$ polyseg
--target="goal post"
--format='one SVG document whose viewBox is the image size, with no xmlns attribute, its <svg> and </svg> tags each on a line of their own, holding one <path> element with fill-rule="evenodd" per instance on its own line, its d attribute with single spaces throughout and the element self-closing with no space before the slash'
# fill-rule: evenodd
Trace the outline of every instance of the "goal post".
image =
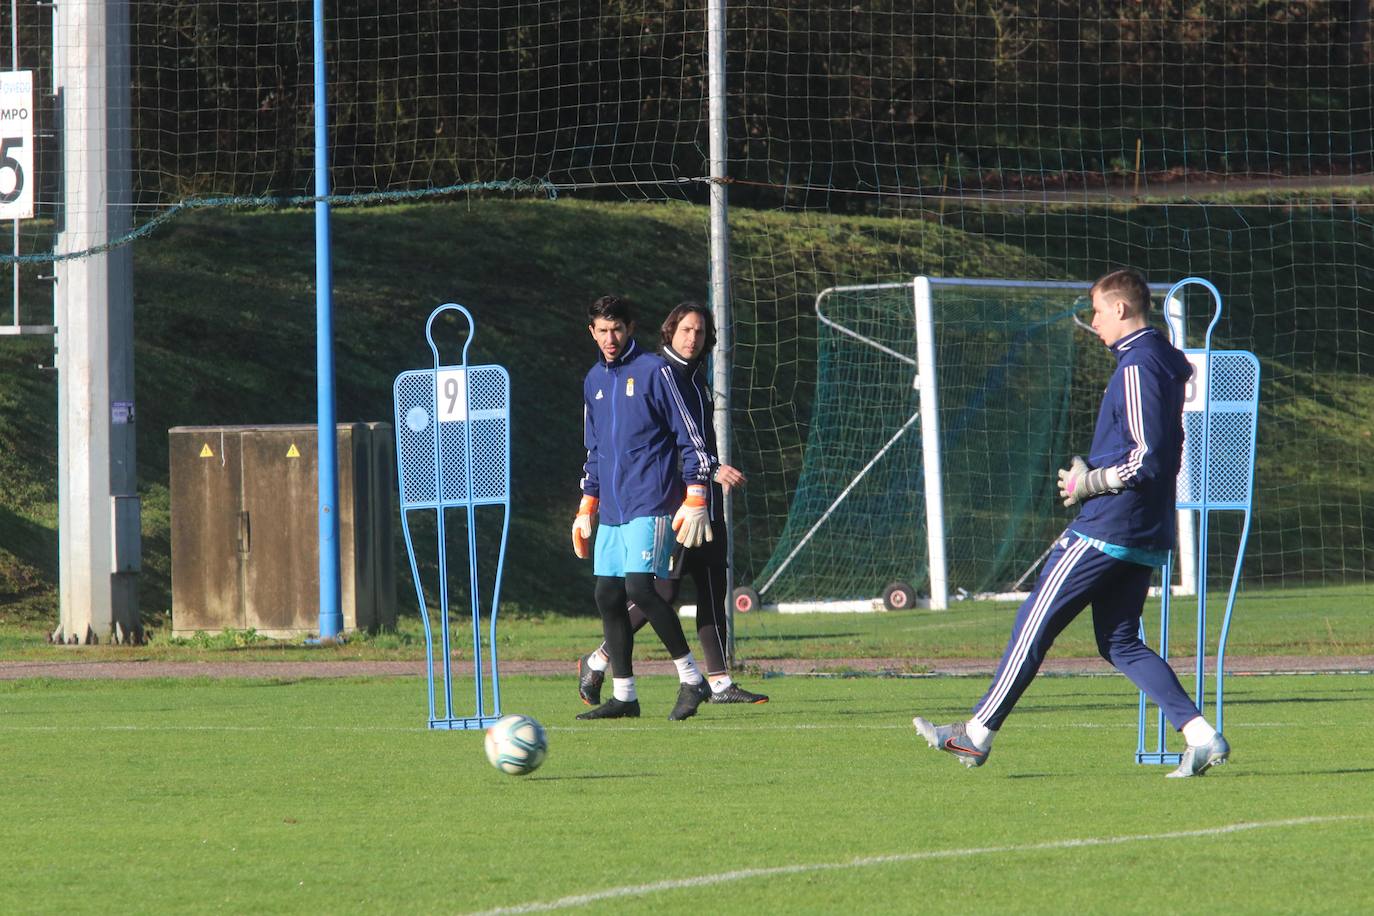
<svg viewBox="0 0 1374 916">
<path fill-rule="evenodd" d="M 1056 499 L 1054 471 L 1089 442 L 1100 393 L 1112 366 L 1085 342 L 1088 282 L 918 276 L 909 281 L 831 287 L 817 294 L 817 375 L 806 447 L 784 527 L 769 559 L 749 588 L 754 604 L 767 603 L 785 610 L 923 606 L 940 610 L 962 597 L 1012 597 L 1032 575 L 1064 521 Z M 1168 291 L 1167 284 L 1150 285 L 1156 296 Z"/>
<path fill-rule="evenodd" d="M 948 608 L 948 567 L 945 550 L 945 529 L 940 446 L 937 376 L 931 278 L 919 275 L 912 282 L 917 359 L 917 373 L 914 384 L 919 393 L 919 411 L 924 469 L 923 484 L 926 508 L 929 594 L 929 608 L 935 611 Z"/>
</svg>

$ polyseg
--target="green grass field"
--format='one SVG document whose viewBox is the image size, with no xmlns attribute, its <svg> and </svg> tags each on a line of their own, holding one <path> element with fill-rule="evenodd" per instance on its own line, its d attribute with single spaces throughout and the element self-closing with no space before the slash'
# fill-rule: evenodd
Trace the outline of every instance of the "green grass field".
<svg viewBox="0 0 1374 916">
<path fill-rule="evenodd" d="M 1033 686 L 1001 736 L 988 765 L 974 772 L 925 747 L 908 726 L 914 712 L 945 719 L 962 713 L 984 688 L 980 678 L 769 679 L 773 703 L 759 707 L 709 707 L 685 724 L 664 720 L 676 687 L 668 678 L 642 678 L 643 720 L 579 724 L 571 679 L 512 677 L 505 682 L 505 710 L 532 714 L 550 728 L 550 758 L 529 778 L 503 776 L 485 762 L 479 733 L 428 732 L 420 680 L 20 682 L 0 683 L 0 794 L 6 801 L 0 912 L 154 912 L 377 913 L 576 910 L 604 912 L 912 912 L 931 909 L 987 912 L 1369 912 L 1374 888 L 1365 878 L 1374 830 L 1374 735 L 1366 726 L 1368 677 L 1331 675 L 1236 678 L 1229 683 L 1226 725 L 1234 759 L 1203 779 L 1165 780 L 1165 767 L 1135 765 L 1135 693 L 1120 677 L 1043 678 Z"/>
<path fill-rule="evenodd" d="M 665 722 L 675 684 L 643 677 L 644 720 L 577 724 L 572 678 L 508 677 L 505 709 L 533 714 L 550 728 L 551 758 L 530 778 L 504 777 L 486 764 L 479 735 L 426 731 L 422 681 L 413 679 L 0 681 L 0 795 L 5 801 L 0 912 L 452 913 L 586 909 L 615 912 L 910 912 L 930 908 L 1012 912 L 1372 912 L 1367 860 L 1374 833 L 1374 736 L 1367 727 L 1368 676 L 1247 677 L 1229 681 L 1226 726 L 1234 762 L 1202 780 L 1163 780 L 1164 768 L 1135 766 L 1135 692 L 1122 677 L 1047 677 L 1033 686 L 986 767 L 971 773 L 923 746 L 908 724 L 916 711 L 942 720 L 963 714 L 985 686 L 981 678 L 767 677 L 779 659 L 802 658 L 836 671 L 850 658 L 923 660 L 999 655 L 1014 606 L 963 602 L 945 612 L 739 617 L 741 681 L 774 697 L 764 708 L 711 708 L 687 724 Z M 452 299 L 480 305 L 482 358 L 517 367 L 514 486 L 519 495 L 498 641 L 503 660 L 572 660 L 600 641 L 589 570 L 566 547 L 578 471 L 576 380 L 593 358 L 578 309 L 611 286 L 649 304 L 703 294 L 705 215 L 701 208 L 587 202 L 478 201 L 344 210 L 335 218 L 339 418 L 386 419 L 393 377 L 430 359 L 419 331 L 432 305 Z M 318 649 L 235 631 L 170 640 L 170 503 L 166 431 L 171 425 L 300 422 L 313 417 L 313 368 L 300 343 L 314 338 L 307 212 L 187 215 L 137 246 L 139 451 L 144 545 L 141 604 L 151 646 L 58 648 L 42 641 L 57 619 L 55 384 L 50 341 L 15 341 L 0 352 L 0 651 L 3 661 L 402 659 L 420 661 L 424 648 L 407 569 L 399 571 L 400 629 Z M 1232 244 L 1230 220 L 1260 218 L 1251 211 L 1199 207 L 1171 218 L 1183 232 L 1218 233 L 1196 256 L 1157 241 L 1149 207 L 1123 238 L 1092 212 L 940 215 L 940 222 L 736 211 L 735 258 L 756 298 L 739 297 L 737 317 L 761 336 L 749 376 L 782 403 L 777 462 L 794 461 L 810 406 L 815 291 L 849 278 L 940 275 L 1094 276 L 1102 264 L 1133 261 L 1161 275 L 1222 272 L 1238 279 L 1236 327 L 1286 313 L 1293 251 L 1329 240 L 1300 237 L 1271 252 Z M 1367 513 L 1374 487 L 1368 456 L 1374 382 L 1303 336 L 1267 361 L 1260 502 L 1229 654 L 1374 656 Z M 1062 634 L 1052 658 L 1096 655 L 1087 614 Z M 778 519 L 791 492 L 781 471 L 751 468 L 751 494 L 771 494 Z M 1191 602 L 1176 604 L 1175 654 L 1190 654 Z M 1361 288 L 1353 255 L 1317 290 Z M 1209 630 L 1214 644 L 1223 600 L 1213 596 Z M 1264 216 L 1283 231 L 1290 213 L 1275 206 Z M 646 633 L 638 657 L 664 657 Z M 1301 333 L 1349 341 L 1317 323 Z M 1021 249 L 994 242 L 1008 236 L 1033 240 Z"/>
</svg>

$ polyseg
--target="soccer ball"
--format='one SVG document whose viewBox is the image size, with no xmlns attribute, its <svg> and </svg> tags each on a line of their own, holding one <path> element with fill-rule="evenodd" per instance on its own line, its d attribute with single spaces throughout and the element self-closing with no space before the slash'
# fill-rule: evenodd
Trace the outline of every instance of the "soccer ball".
<svg viewBox="0 0 1374 916">
<path fill-rule="evenodd" d="M 492 765 L 503 772 L 513 775 L 526 775 L 539 767 L 547 755 L 547 737 L 544 728 L 533 718 L 522 715 L 510 715 L 502 718 L 485 731 L 485 752 Z"/>
</svg>

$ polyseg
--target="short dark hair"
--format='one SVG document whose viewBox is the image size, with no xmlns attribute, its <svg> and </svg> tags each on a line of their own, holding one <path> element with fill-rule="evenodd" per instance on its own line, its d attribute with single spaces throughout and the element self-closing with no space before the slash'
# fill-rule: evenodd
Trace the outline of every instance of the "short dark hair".
<svg viewBox="0 0 1374 916">
<path fill-rule="evenodd" d="M 661 326 L 661 344 L 665 347 L 669 347 L 679 324 L 689 313 L 696 313 L 702 316 L 705 333 L 705 344 L 702 352 L 706 353 L 714 349 L 717 337 L 713 316 L 709 309 L 700 303 L 692 301 L 687 301 L 679 304 L 671 310 Z"/>
<path fill-rule="evenodd" d="M 1112 271 L 1102 276 L 1094 283 L 1089 292 L 1090 297 L 1096 294 L 1106 295 L 1116 293 L 1128 303 L 1135 314 L 1148 315 L 1151 307 L 1151 295 L 1148 283 L 1141 272 L 1132 268 L 1125 268 Z"/>
<path fill-rule="evenodd" d="M 588 323 L 592 324 L 598 319 L 602 319 L 621 322 L 628 327 L 633 323 L 633 305 L 626 299 L 612 295 L 605 295 L 595 300 L 588 308 Z"/>
</svg>

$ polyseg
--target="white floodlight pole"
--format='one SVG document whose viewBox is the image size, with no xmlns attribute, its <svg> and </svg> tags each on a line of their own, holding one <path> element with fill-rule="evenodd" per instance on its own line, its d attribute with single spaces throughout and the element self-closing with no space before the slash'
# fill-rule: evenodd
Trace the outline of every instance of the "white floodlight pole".
<svg viewBox="0 0 1374 916">
<path fill-rule="evenodd" d="M 730 464 L 732 449 L 731 422 L 731 383 L 733 348 L 733 332 L 730 303 L 729 243 L 727 175 L 726 72 L 725 67 L 726 33 L 725 0 L 708 0 L 708 80 L 710 248 L 710 299 L 717 335 L 716 347 L 712 357 L 714 416 L 718 456 L 722 463 Z M 734 663 L 733 561 L 733 508 L 731 496 L 727 493 L 724 502 L 725 524 L 731 535 L 727 542 L 726 594 L 730 608 L 727 619 L 727 662 Z"/>
<path fill-rule="evenodd" d="M 127 233 L 132 223 L 129 20 L 129 0 L 65 0 L 54 5 L 54 87 L 61 97 L 63 201 L 56 251 L 59 255 L 85 251 L 94 253 L 56 262 L 54 301 L 58 376 L 60 625 L 53 638 L 82 643 L 109 638 L 137 641 L 140 637 L 136 579 L 140 566 L 139 504 L 136 477 L 133 351 L 132 252 L 128 245 L 100 251 L 100 247 Z"/>
<path fill-rule="evenodd" d="M 913 291 L 917 348 L 917 375 L 915 383 L 918 390 L 924 473 L 924 489 L 926 508 L 929 577 L 930 583 L 929 608 L 935 611 L 948 608 L 948 588 L 938 408 L 937 380 L 935 358 L 933 314 L 930 279 L 924 276 L 913 279 Z"/>
<path fill-rule="evenodd" d="M 1196 520 L 1193 509 L 1179 509 L 1176 514 L 1177 534 L 1176 567 L 1179 572 L 1179 592 L 1184 595 L 1196 594 L 1197 574 L 1196 535 Z M 1186 348 L 1186 315 L 1183 302 L 1177 294 L 1166 299 L 1164 310 L 1164 318 L 1170 330 L 1174 346 L 1180 349 Z M 1185 465 L 1179 473 L 1182 478 L 1187 479 L 1187 449 L 1183 452 Z M 1163 583 L 1163 587 L 1168 588 L 1172 583 Z"/>
</svg>

